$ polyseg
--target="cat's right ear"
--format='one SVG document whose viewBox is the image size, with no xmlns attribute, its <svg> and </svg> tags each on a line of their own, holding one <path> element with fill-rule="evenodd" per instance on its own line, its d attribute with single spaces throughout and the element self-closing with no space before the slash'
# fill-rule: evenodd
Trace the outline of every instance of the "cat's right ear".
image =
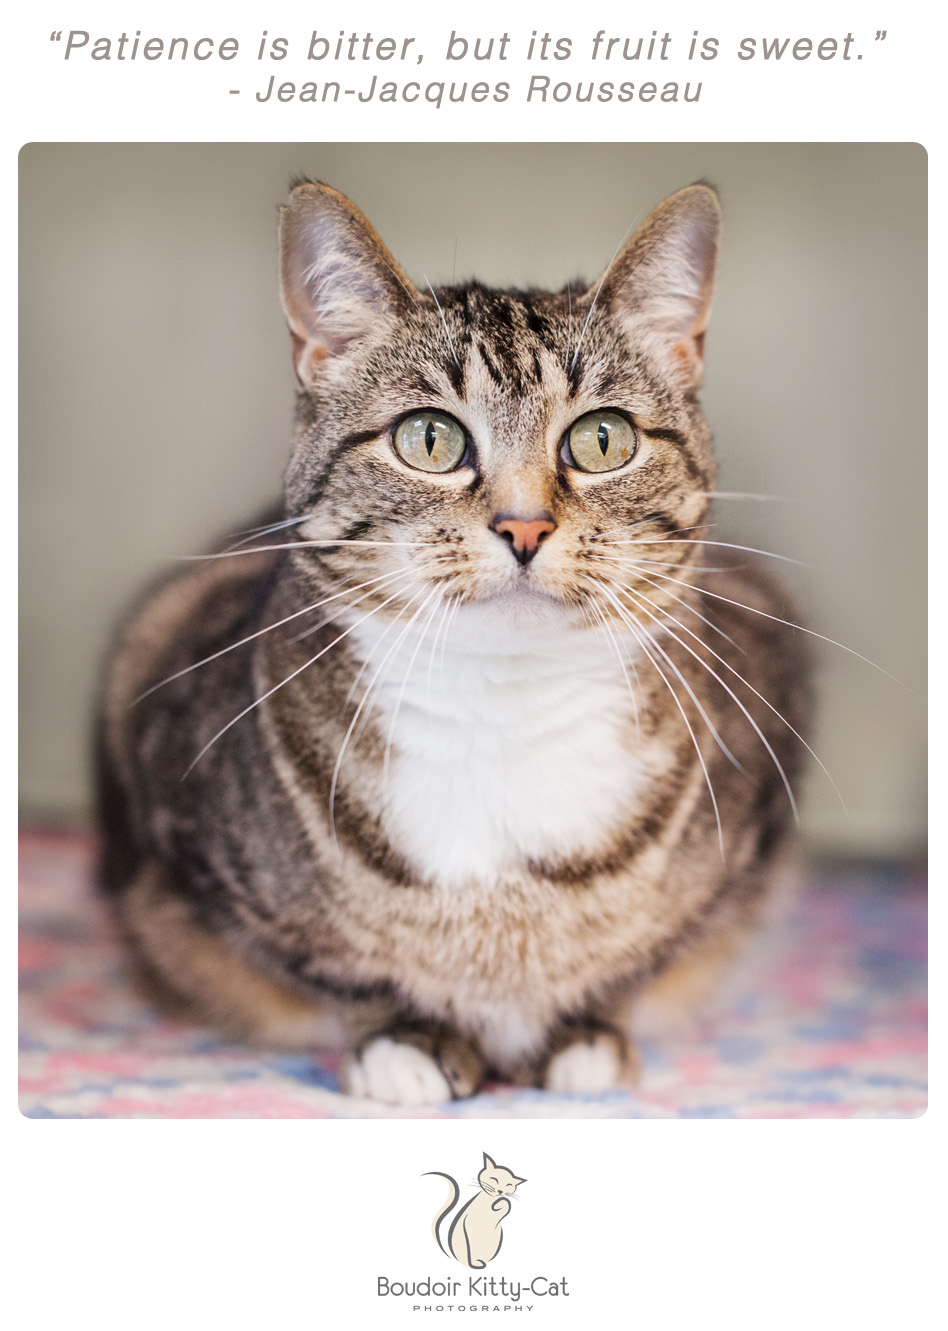
<svg viewBox="0 0 948 1331">
<path fill-rule="evenodd" d="M 287 205 L 281 209 L 280 226 L 281 296 L 293 340 L 296 373 L 304 389 L 313 385 L 323 360 L 341 354 L 372 327 L 398 314 L 414 300 L 416 292 L 363 214 L 341 193 L 321 183 L 304 182 L 294 187 Z"/>
</svg>

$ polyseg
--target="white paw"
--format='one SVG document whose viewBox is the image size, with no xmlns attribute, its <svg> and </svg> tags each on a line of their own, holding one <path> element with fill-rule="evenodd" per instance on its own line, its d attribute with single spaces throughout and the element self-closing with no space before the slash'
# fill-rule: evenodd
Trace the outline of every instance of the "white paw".
<svg viewBox="0 0 948 1331">
<path fill-rule="evenodd" d="M 570 1045 L 556 1054 L 549 1063 L 545 1077 L 545 1085 L 548 1090 L 561 1093 L 579 1092 L 594 1093 L 610 1089 L 619 1084 L 623 1070 L 616 1041 L 608 1035 L 597 1035 L 590 1043 L 580 1041 Z"/>
<path fill-rule="evenodd" d="M 391 1105 L 418 1106 L 441 1104 L 452 1100 L 451 1090 L 446 1078 L 432 1059 L 414 1046 L 397 1042 L 385 1035 L 368 1042 L 359 1055 L 349 1055 L 340 1071 L 340 1080 L 345 1093 L 354 1097 L 378 1100 Z"/>
</svg>

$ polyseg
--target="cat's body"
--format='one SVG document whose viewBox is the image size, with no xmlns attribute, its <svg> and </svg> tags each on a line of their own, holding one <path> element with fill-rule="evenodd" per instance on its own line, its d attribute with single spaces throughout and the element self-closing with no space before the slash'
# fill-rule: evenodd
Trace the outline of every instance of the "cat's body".
<svg viewBox="0 0 948 1331">
<path fill-rule="evenodd" d="M 525 1180 L 516 1176 L 506 1167 L 496 1165 L 485 1151 L 483 1167 L 478 1174 L 478 1191 L 456 1212 L 446 1233 L 442 1233 L 445 1220 L 459 1201 L 460 1189 L 452 1176 L 436 1171 L 429 1172 L 447 1180 L 450 1186 L 448 1200 L 433 1220 L 433 1234 L 441 1250 L 462 1264 L 475 1269 L 482 1269 L 495 1257 L 501 1246 L 503 1237 L 502 1224 L 511 1211 L 511 1198 Z"/>
<path fill-rule="evenodd" d="M 779 593 L 741 554 L 704 544 L 714 483 L 709 434 L 694 397 L 713 269 L 718 206 L 702 186 L 670 199 L 622 253 L 599 289 L 561 295 L 452 288 L 427 296 L 412 290 L 360 215 L 334 192 L 306 184 L 295 191 L 283 228 L 284 292 L 302 386 L 297 442 L 287 475 L 286 526 L 257 541 L 295 547 L 212 559 L 166 585 L 125 628 L 106 696 L 103 754 L 107 878 L 144 971 L 186 1011 L 253 1037 L 301 1042 L 317 1038 L 316 1007 L 335 1010 L 363 1040 L 344 1073 L 350 1091 L 413 1104 L 473 1090 L 485 1071 L 571 1089 L 611 1084 L 629 1070 L 614 1013 L 672 961 L 731 936 L 750 919 L 790 803 L 783 783 L 800 757 L 799 730 L 803 713 L 801 653 Z"/>
</svg>

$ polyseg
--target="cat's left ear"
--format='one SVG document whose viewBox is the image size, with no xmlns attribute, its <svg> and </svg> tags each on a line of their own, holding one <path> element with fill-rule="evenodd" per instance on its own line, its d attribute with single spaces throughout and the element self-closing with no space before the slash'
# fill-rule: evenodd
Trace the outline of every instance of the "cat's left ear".
<svg viewBox="0 0 948 1331">
<path fill-rule="evenodd" d="M 323 360 L 343 354 L 354 341 L 398 316 L 415 299 L 416 291 L 365 217 L 343 194 L 321 183 L 303 182 L 295 187 L 280 217 L 281 295 L 293 339 L 295 369 L 303 389 L 313 385 Z"/>
<path fill-rule="evenodd" d="M 621 250 L 603 277 L 597 303 L 640 337 L 647 338 L 669 370 L 687 390 L 698 387 L 702 379 L 704 335 L 710 318 L 722 215 L 715 191 L 698 183 L 681 190 L 664 201 Z"/>
<path fill-rule="evenodd" d="M 483 1164 L 482 1168 L 496 1169 L 496 1166 L 492 1159 L 484 1151 L 483 1156 Z"/>
</svg>

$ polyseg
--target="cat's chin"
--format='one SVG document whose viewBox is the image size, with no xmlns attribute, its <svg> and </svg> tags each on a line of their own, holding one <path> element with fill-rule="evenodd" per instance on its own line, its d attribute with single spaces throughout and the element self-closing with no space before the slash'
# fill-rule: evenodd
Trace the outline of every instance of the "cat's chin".
<svg viewBox="0 0 948 1331">
<path fill-rule="evenodd" d="M 459 625 L 475 634 L 487 632 L 498 638 L 511 633 L 520 639 L 523 635 L 559 633 L 583 626 L 581 611 L 557 598 L 538 591 L 517 588 L 467 603 L 458 618 Z"/>
</svg>

